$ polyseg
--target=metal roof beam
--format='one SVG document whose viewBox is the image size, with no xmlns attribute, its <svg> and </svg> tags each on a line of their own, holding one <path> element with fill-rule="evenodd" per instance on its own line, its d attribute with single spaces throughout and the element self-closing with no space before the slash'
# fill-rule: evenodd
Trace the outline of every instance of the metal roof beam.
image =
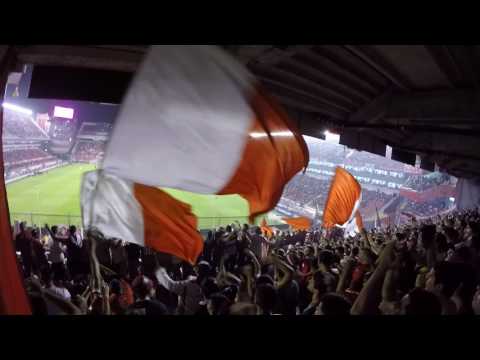
<svg viewBox="0 0 480 360">
<path fill-rule="evenodd" d="M 345 47 L 368 64 L 378 72 L 387 78 L 400 89 L 407 90 L 411 87 L 406 79 L 405 79 L 395 70 L 393 66 L 389 64 L 370 48 L 372 47 L 368 46 L 345 45 Z"/>
<path fill-rule="evenodd" d="M 338 114 L 342 114 L 339 117 L 344 118 L 349 110 L 335 104 L 330 103 L 326 101 L 321 97 L 310 92 L 305 91 L 296 87 L 289 86 L 289 85 L 279 81 L 271 79 L 268 77 L 260 76 L 256 76 L 262 83 L 282 89 L 283 89 L 293 94 L 298 94 L 298 96 L 302 96 L 316 102 L 318 105 Z"/>
<path fill-rule="evenodd" d="M 353 88 L 334 76 L 333 76 L 300 61 L 293 57 L 289 57 L 283 62 L 277 65 L 278 68 L 288 71 L 304 78 L 310 79 L 320 84 L 325 88 L 328 88 L 345 97 L 354 99 L 358 103 L 365 103 L 371 101 L 372 97 L 368 94 Z"/>
<path fill-rule="evenodd" d="M 250 68 L 256 76 L 264 76 L 284 82 L 294 87 L 300 88 L 318 95 L 325 99 L 325 102 L 331 102 L 344 107 L 352 111 L 362 105 L 357 101 L 355 101 L 350 97 L 325 87 L 320 83 L 313 81 L 309 78 L 306 78 L 276 67 L 270 67 L 263 65 L 258 65 Z"/>
<path fill-rule="evenodd" d="M 462 73 L 454 59 L 446 46 L 442 45 L 434 45 L 432 46 L 425 46 L 426 49 L 439 69 L 445 74 L 448 79 L 450 87 L 454 88 L 453 87 L 457 84 L 461 84 L 463 79 Z"/>
<path fill-rule="evenodd" d="M 342 82 L 349 87 L 357 90 L 369 95 L 370 97 L 374 97 L 380 93 L 380 89 L 374 86 L 364 77 L 357 76 L 355 73 L 352 73 L 339 64 L 332 61 L 326 57 L 323 57 L 312 51 L 307 52 L 300 52 L 292 57 L 295 59 L 313 68 L 319 69 L 330 77 L 335 78 Z"/>
<path fill-rule="evenodd" d="M 138 52 L 126 51 L 122 51 L 118 49 L 110 49 L 91 46 L 38 45 L 31 46 L 16 46 L 17 60 L 23 64 L 30 63 L 36 65 L 63 66 L 70 67 L 77 67 L 128 72 L 135 72 L 142 60 L 144 54 Z"/>
<path fill-rule="evenodd" d="M 409 124 L 416 121 L 430 122 L 441 121 L 442 125 L 459 126 L 461 121 L 463 125 L 480 125 L 480 92 L 476 91 L 460 90 L 450 90 L 446 91 L 421 92 L 413 93 L 401 93 L 387 92 L 349 117 L 348 121 L 351 123 L 375 123 L 382 119 L 386 122 L 395 120 L 397 125 L 402 123 Z"/>
<path fill-rule="evenodd" d="M 313 101 L 308 100 L 304 99 L 300 99 L 296 96 L 292 96 L 292 94 L 277 88 L 273 86 L 266 86 L 273 96 L 277 97 L 281 103 L 285 104 L 304 111 L 322 114 L 329 117 L 339 118 L 339 114 L 328 110 L 319 106 Z"/>
</svg>

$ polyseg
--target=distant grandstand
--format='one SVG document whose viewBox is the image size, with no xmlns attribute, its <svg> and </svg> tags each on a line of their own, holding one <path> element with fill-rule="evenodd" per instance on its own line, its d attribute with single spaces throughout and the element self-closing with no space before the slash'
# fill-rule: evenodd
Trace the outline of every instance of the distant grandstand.
<svg viewBox="0 0 480 360">
<path fill-rule="evenodd" d="M 3 148 L 5 179 L 7 183 L 60 166 L 64 161 L 48 152 L 46 146 L 50 138 L 47 132 L 40 126 L 37 123 L 29 110 L 15 107 L 4 106 Z"/>
<path fill-rule="evenodd" d="M 312 218 L 316 216 L 321 216 L 327 198 L 331 180 L 338 165 L 352 173 L 362 186 L 362 204 L 360 210 L 366 226 L 373 226 L 377 219 L 377 215 L 384 224 L 397 224 L 409 218 L 401 215 L 403 211 L 418 217 L 429 216 L 452 209 L 456 178 L 440 173 L 428 173 L 420 169 L 376 155 L 347 148 L 341 145 L 306 137 L 310 152 L 310 165 L 304 174 L 297 174 L 286 187 L 276 211 L 285 216 L 306 216 Z"/>
</svg>

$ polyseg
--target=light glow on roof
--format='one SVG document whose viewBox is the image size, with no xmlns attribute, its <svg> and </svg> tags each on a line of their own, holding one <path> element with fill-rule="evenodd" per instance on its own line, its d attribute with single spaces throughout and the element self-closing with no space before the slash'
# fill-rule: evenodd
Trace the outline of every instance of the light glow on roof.
<svg viewBox="0 0 480 360">
<path fill-rule="evenodd" d="M 5 102 L 2 105 L 3 108 L 7 109 L 24 114 L 28 115 L 32 115 L 33 113 L 34 112 L 30 109 L 24 108 L 20 106 L 13 104 Z"/>
</svg>

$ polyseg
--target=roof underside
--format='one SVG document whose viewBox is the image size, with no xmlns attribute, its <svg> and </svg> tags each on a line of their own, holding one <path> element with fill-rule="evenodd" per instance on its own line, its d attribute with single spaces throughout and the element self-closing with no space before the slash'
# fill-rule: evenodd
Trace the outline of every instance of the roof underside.
<svg viewBox="0 0 480 360">
<path fill-rule="evenodd" d="M 365 45 L 285 45 L 281 46 L 269 45 L 223 46 L 247 66 L 263 84 L 287 109 L 305 135 L 321 137 L 325 129 L 341 133 L 342 144 L 359 149 L 384 154 L 386 144 L 398 150 L 416 153 L 426 162 L 435 162 L 441 169 L 459 177 L 480 177 L 480 122 L 478 116 L 480 108 L 480 94 L 478 90 L 480 78 L 480 46 Z M 90 45 L 86 46 L 21 46 L 15 48 L 19 64 L 55 65 L 135 72 L 149 46 Z"/>
</svg>

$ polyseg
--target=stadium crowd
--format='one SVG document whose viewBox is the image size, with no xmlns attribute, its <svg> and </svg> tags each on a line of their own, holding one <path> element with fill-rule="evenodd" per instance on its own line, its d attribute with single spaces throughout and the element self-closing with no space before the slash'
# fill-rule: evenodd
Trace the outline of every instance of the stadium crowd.
<svg viewBox="0 0 480 360">
<path fill-rule="evenodd" d="M 31 174 L 35 171 L 43 169 L 49 166 L 53 162 L 58 161 L 58 159 L 50 154 L 38 148 L 29 148 L 27 149 L 19 149 L 4 151 L 4 176 L 7 181 L 26 174 Z"/>
<path fill-rule="evenodd" d="M 88 162 L 92 161 L 96 161 L 100 160 L 103 156 L 105 148 L 105 142 L 99 141 L 79 141 L 75 147 L 73 153 L 73 159 L 76 161 Z"/>
<path fill-rule="evenodd" d="M 419 191 L 423 191 L 430 188 L 441 185 L 446 184 L 451 184 L 451 178 L 448 174 L 440 173 L 433 173 L 426 176 L 419 176 L 413 175 L 407 178 L 403 186 L 409 188 Z"/>
<path fill-rule="evenodd" d="M 144 248 L 115 239 L 96 241 L 95 253 L 101 268 L 101 285 L 95 286 L 90 274 L 91 265 L 96 263 L 89 255 L 91 245 L 73 228 L 45 227 L 40 231 L 22 224 L 14 235 L 34 314 L 103 314 L 164 315 L 168 314 L 201 315 L 329 315 L 344 316 L 360 314 L 465 315 L 480 314 L 480 294 L 478 290 L 480 270 L 480 212 L 476 209 L 452 213 L 420 221 L 414 218 L 406 225 L 363 231 L 355 237 L 344 238 L 342 229 L 283 232 L 276 231 L 272 237 L 263 236 L 260 227 L 236 224 L 211 230 L 206 237 L 203 252 L 194 266 Z"/>
<path fill-rule="evenodd" d="M 321 201 L 319 198 L 326 199 L 331 181 L 323 180 L 303 174 L 305 175 L 296 175 L 286 186 L 284 191 L 283 196 L 294 201 L 300 205 L 304 205 L 314 199 Z"/>
<path fill-rule="evenodd" d="M 5 166 L 20 164 L 32 161 L 33 160 L 43 159 L 51 157 L 48 153 L 38 148 L 30 148 L 26 149 L 22 149 L 8 150 L 3 152 L 4 160 L 4 164 Z"/>
<path fill-rule="evenodd" d="M 421 203 L 415 202 L 408 200 L 406 201 L 406 205 L 404 208 L 404 210 L 413 214 L 420 217 L 424 217 L 444 211 L 448 209 L 448 205 L 449 199 L 447 198 L 438 198 L 433 200 Z"/>
<path fill-rule="evenodd" d="M 5 109 L 3 113 L 4 114 L 3 123 L 3 137 L 7 139 L 9 138 L 28 139 L 47 139 L 48 137 L 35 125 L 32 116 Z"/>
</svg>

